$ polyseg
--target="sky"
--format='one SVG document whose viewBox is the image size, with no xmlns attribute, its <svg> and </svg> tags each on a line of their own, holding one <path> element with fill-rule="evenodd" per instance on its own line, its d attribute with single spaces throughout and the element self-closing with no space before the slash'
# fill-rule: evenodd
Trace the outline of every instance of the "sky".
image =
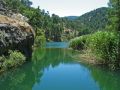
<svg viewBox="0 0 120 90">
<path fill-rule="evenodd" d="M 79 16 L 85 13 L 98 8 L 102 7 L 106 7 L 109 5 L 107 5 L 109 1 L 110 0 L 29 0 L 33 2 L 33 3 L 32 7 L 36 7 L 36 9 L 39 5 L 40 7 L 40 9 L 45 9 L 45 11 L 49 11 L 50 14 L 54 14 L 53 13 L 60 16 L 60 17 L 69 16 Z"/>
</svg>

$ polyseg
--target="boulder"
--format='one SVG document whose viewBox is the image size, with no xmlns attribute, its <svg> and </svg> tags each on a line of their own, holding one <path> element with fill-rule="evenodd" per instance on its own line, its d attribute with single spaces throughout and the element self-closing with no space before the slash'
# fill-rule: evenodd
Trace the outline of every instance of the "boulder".
<svg viewBox="0 0 120 90">
<path fill-rule="evenodd" d="M 13 18 L 2 15 L 0 15 L 0 55 L 6 54 L 7 55 L 9 50 L 18 50 L 22 52 L 26 57 L 30 57 L 32 53 L 32 46 L 34 43 L 35 32 L 34 31 L 30 25 L 26 22 L 19 19 Z"/>
</svg>

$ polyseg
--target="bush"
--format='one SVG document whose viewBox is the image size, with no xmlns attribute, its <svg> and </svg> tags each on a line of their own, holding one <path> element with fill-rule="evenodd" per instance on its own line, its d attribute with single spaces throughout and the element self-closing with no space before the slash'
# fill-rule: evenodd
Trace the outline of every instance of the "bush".
<svg viewBox="0 0 120 90">
<path fill-rule="evenodd" d="M 83 35 L 85 36 L 82 36 L 75 38 L 71 40 L 69 46 L 74 49 L 77 50 L 82 50 L 86 48 L 86 41 L 88 36 L 87 35 Z"/>
<path fill-rule="evenodd" d="M 37 46 L 41 47 L 45 46 L 45 43 L 46 39 L 44 34 L 42 30 L 40 29 L 38 29 L 36 34 L 35 41 L 35 46 Z"/>
<path fill-rule="evenodd" d="M 87 42 L 89 42 L 88 48 L 91 49 L 92 53 L 94 53 L 96 56 L 102 58 L 100 59 L 104 61 L 104 63 L 115 63 L 118 59 L 118 55 L 119 55 L 118 51 L 119 45 L 118 46 L 119 42 L 119 34 L 118 34 L 114 32 L 106 32 L 108 31 L 104 32 L 100 31 L 98 32 L 94 34 L 93 34 L 89 37 Z"/>
<path fill-rule="evenodd" d="M 120 56 L 120 50 L 119 52 L 120 44 L 119 46 L 120 41 L 119 39 L 120 37 L 118 33 L 114 32 L 103 31 L 99 31 L 95 33 L 87 36 L 81 36 L 71 40 L 70 43 L 70 47 L 73 47 L 71 48 L 79 50 L 81 49 L 85 49 L 91 52 L 88 53 L 92 53 L 96 58 L 96 60 L 100 60 L 100 62 L 103 62 L 101 63 L 106 64 L 112 68 L 120 67 L 120 58 L 119 54 Z"/>
<path fill-rule="evenodd" d="M 17 51 L 10 51 L 10 55 L 7 57 L 2 56 L 2 62 L 3 60 L 2 68 L 6 69 L 14 67 L 20 65 L 24 63 L 26 59 L 24 55 L 21 53 Z"/>
<path fill-rule="evenodd" d="M 41 47 L 45 45 L 45 37 L 43 36 L 36 36 L 35 41 L 35 45 Z"/>
</svg>

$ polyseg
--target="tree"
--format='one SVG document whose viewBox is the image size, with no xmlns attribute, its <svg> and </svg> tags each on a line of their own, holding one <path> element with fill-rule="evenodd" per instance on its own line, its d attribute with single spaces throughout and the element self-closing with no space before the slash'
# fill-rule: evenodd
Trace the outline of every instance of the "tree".
<svg viewBox="0 0 120 90">
<path fill-rule="evenodd" d="M 109 14 L 110 18 L 111 25 L 110 26 L 111 28 L 109 29 L 113 29 L 113 31 L 117 32 L 119 34 L 119 38 L 117 46 L 116 44 L 117 50 L 117 64 L 119 67 L 120 59 L 120 0 L 109 0 L 109 4 L 110 10 Z"/>
<path fill-rule="evenodd" d="M 6 5 L 9 9 L 10 10 L 15 11 L 13 12 L 19 11 L 20 6 L 21 4 L 20 0 L 5 0 L 6 4 Z"/>
<path fill-rule="evenodd" d="M 120 0 L 110 0 L 109 3 L 110 10 L 109 14 L 111 22 L 111 24 L 113 28 L 115 31 L 119 31 L 120 33 Z"/>
<path fill-rule="evenodd" d="M 30 7 L 32 4 L 32 2 L 28 0 L 20 0 L 22 4 L 24 4 L 26 6 Z"/>
</svg>

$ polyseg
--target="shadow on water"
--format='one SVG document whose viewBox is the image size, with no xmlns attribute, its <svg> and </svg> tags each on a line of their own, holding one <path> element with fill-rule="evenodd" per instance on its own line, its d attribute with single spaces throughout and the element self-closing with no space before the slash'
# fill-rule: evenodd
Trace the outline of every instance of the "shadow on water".
<svg viewBox="0 0 120 90">
<path fill-rule="evenodd" d="M 120 90 L 119 85 L 120 87 L 120 72 L 112 72 L 102 68 L 86 65 L 84 65 L 80 63 L 75 62 L 70 56 L 77 53 L 73 51 L 66 48 L 51 48 L 51 45 L 50 47 L 44 48 L 41 49 L 41 48 L 36 49 L 33 53 L 32 62 L 25 63 L 23 66 L 13 70 L 11 70 L 0 75 L 0 90 Z"/>
</svg>

